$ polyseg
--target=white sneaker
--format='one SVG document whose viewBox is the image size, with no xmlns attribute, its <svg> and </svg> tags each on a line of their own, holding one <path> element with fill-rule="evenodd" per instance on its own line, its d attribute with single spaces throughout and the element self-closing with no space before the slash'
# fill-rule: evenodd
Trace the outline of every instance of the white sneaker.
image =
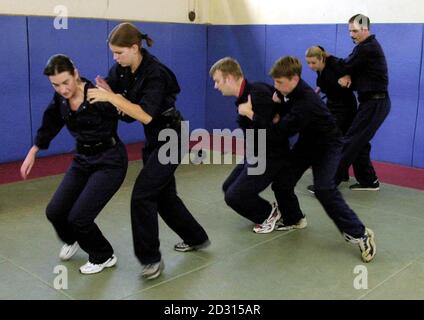
<svg viewBox="0 0 424 320">
<path fill-rule="evenodd" d="M 161 273 L 164 268 L 164 264 L 162 260 L 159 260 L 161 261 L 155 263 L 144 265 L 142 265 L 142 277 L 144 277 L 146 279 L 150 280 L 158 278 L 161 274 Z"/>
<path fill-rule="evenodd" d="M 104 268 L 107 268 L 115 266 L 117 262 L 117 258 L 115 255 L 111 255 L 113 256 L 103 263 L 99 264 L 94 264 L 89 261 L 87 263 L 80 267 L 79 271 L 83 274 L 93 274 L 101 272 Z"/>
<path fill-rule="evenodd" d="M 76 253 L 79 248 L 79 246 L 78 242 L 75 242 L 71 245 L 65 244 L 61 249 L 59 254 L 59 258 L 64 261 L 68 260 Z"/>
<path fill-rule="evenodd" d="M 278 209 L 278 207 L 275 202 L 273 205 L 272 210 L 271 212 L 267 219 L 261 224 L 256 224 L 253 229 L 254 232 L 263 234 L 272 232 L 274 230 L 276 222 L 281 218 L 281 214 Z"/>
<path fill-rule="evenodd" d="M 282 231 L 288 231 L 294 229 L 303 229 L 307 227 L 307 222 L 306 217 L 303 217 L 296 223 L 292 225 L 285 225 L 282 219 L 281 219 L 277 222 L 275 226 L 275 230 Z"/>
</svg>

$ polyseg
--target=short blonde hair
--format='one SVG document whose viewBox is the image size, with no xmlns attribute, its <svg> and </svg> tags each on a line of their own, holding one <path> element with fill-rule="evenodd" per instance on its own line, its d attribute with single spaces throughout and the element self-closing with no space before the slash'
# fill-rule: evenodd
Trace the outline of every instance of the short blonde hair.
<svg viewBox="0 0 424 320">
<path fill-rule="evenodd" d="M 213 64 L 209 72 L 209 73 L 212 78 L 216 71 L 221 71 L 224 77 L 228 76 L 226 75 L 231 75 L 237 80 L 244 77 L 243 74 L 241 67 L 237 60 L 231 57 L 224 57 Z"/>
</svg>

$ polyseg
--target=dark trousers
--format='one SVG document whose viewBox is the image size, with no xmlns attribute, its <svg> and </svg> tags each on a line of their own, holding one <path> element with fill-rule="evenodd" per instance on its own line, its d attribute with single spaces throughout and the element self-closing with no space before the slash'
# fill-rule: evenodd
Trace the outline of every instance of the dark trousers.
<svg viewBox="0 0 424 320">
<path fill-rule="evenodd" d="M 365 227 L 352 209 L 348 206 L 337 188 L 334 178 L 339 163 L 342 147 L 342 141 L 337 139 L 324 145 L 320 145 L 303 143 L 304 141 L 298 142 L 292 151 L 292 167 L 293 181 L 294 185 L 298 182 L 306 170 L 310 167 L 312 167 L 315 191 L 315 195 L 326 212 L 336 225 L 340 232 L 348 234 L 356 238 L 363 236 L 365 232 Z"/>
<path fill-rule="evenodd" d="M 371 146 L 370 141 L 373 137 L 389 113 L 391 106 L 390 98 L 382 99 L 374 99 L 361 102 L 356 115 L 351 126 L 347 132 L 344 139 L 344 145 L 342 155 L 336 177 L 336 183 L 339 184 L 342 179 L 343 172 L 351 165 L 353 165 L 355 176 L 358 182 L 363 185 L 372 185 L 377 179 L 376 173 L 370 159 Z"/>
<path fill-rule="evenodd" d="M 347 135 L 346 134 L 351 126 L 355 117 L 357 111 L 357 107 L 356 98 L 353 96 L 351 100 L 345 101 L 330 101 L 332 100 L 327 101 L 327 106 L 331 112 L 334 116 L 336 120 L 337 125 L 341 131 L 343 135 Z M 340 177 L 343 182 L 349 180 L 349 167 L 348 167 L 342 172 Z"/>
<path fill-rule="evenodd" d="M 158 262 L 161 258 L 159 236 L 158 213 L 169 227 L 181 237 L 184 242 L 190 245 L 197 245 L 206 241 L 208 237 L 205 231 L 188 210 L 177 194 L 174 173 L 179 164 L 160 164 L 158 157 L 159 148 L 154 148 L 152 151 L 145 148 L 143 152 L 143 160 L 144 166 L 137 178 L 133 189 L 131 201 L 131 216 L 134 250 L 136 256 L 142 264 L 149 264 Z"/>
<path fill-rule="evenodd" d="M 294 193 L 294 188 L 289 187 L 291 179 L 288 163 L 280 158 L 273 158 L 267 157 L 266 162 L 266 171 L 261 175 L 248 175 L 248 168 L 251 166 L 247 162 L 238 164 L 225 181 L 223 185 L 223 189 L 225 196 L 225 202 L 235 211 L 242 216 L 257 224 L 262 224 L 271 212 L 272 206 L 268 201 L 259 196 L 259 193 L 266 189 L 270 184 L 278 179 L 280 184 L 286 184 L 286 188 L 273 188 L 278 205 L 283 215 L 287 210 L 290 217 L 301 216 L 298 220 L 303 217 L 296 195 Z"/>
<path fill-rule="evenodd" d="M 54 227 L 60 239 L 67 244 L 71 244 L 77 241 L 82 249 L 88 253 L 90 262 L 97 264 L 102 263 L 112 256 L 113 250 L 111 245 L 104 236 L 94 221 L 99 213 L 120 187 L 126 175 L 128 161 L 125 147 L 121 142 L 117 145 L 97 155 L 87 156 L 77 154 L 61 183 L 47 207 L 46 211 L 47 217 Z"/>
</svg>

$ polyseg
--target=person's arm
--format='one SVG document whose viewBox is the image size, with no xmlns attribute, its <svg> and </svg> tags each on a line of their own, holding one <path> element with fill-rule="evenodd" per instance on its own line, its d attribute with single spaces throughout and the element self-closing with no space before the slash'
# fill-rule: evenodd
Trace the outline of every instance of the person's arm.
<svg viewBox="0 0 424 320">
<path fill-rule="evenodd" d="M 43 114 L 42 123 L 40 127 L 37 132 L 36 136 L 34 140 L 34 144 L 40 148 L 38 149 L 48 149 L 50 143 L 54 138 L 58 134 L 65 124 L 60 111 L 60 105 L 63 100 L 59 99 L 59 95 L 55 94 L 54 98 L 46 109 Z"/>
<path fill-rule="evenodd" d="M 50 143 L 63 127 L 65 123 L 61 116 L 59 106 L 60 101 L 57 100 L 56 94 L 52 101 L 44 112 L 41 127 L 38 129 L 34 144 L 29 151 L 20 169 L 20 172 L 23 179 L 26 179 L 30 172 L 35 162 L 36 155 L 40 149 L 46 149 L 49 147 Z"/>
<path fill-rule="evenodd" d="M 161 112 L 163 111 L 161 107 L 163 100 L 166 95 L 166 75 L 162 69 L 155 69 L 143 79 L 143 93 L 142 97 L 139 101 L 133 102 L 127 99 L 121 95 L 106 91 L 105 89 L 89 89 L 87 95 L 90 102 L 104 101 L 109 102 L 115 106 L 119 110 L 123 112 L 127 115 L 145 124 L 149 124 L 155 117 L 160 116 Z"/>
<path fill-rule="evenodd" d="M 253 122 L 253 127 L 257 129 L 264 129 L 272 127 L 272 121 L 274 114 L 274 103 L 271 97 L 262 96 L 259 94 L 255 94 L 253 103 L 250 93 L 248 96 L 248 101 L 239 105 L 238 109 L 239 115 L 249 118 Z"/>
<path fill-rule="evenodd" d="M 367 46 L 359 45 L 354 48 L 354 49 L 350 55 L 346 59 L 336 58 L 335 60 L 335 64 L 341 74 L 346 75 L 351 75 L 356 73 L 360 70 L 367 66 L 367 60 L 369 59 L 369 55 L 372 54 Z"/>
<path fill-rule="evenodd" d="M 30 173 L 33 166 L 35 162 L 36 154 L 38 153 L 39 149 L 36 145 L 33 145 L 29 151 L 25 159 L 22 164 L 20 169 L 21 177 L 25 180 Z"/>
<path fill-rule="evenodd" d="M 87 96 L 90 103 L 103 102 L 108 102 L 115 106 L 118 110 L 135 119 L 145 124 L 149 124 L 153 118 L 147 113 L 143 109 L 143 107 L 128 100 L 120 94 L 115 94 L 114 92 L 108 91 L 102 88 L 96 89 L 88 89 Z"/>
<path fill-rule="evenodd" d="M 275 124 L 275 127 L 280 134 L 283 134 L 289 137 L 301 132 L 308 125 L 311 120 L 312 115 L 310 109 L 309 102 L 305 101 L 299 100 L 291 106 L 289 111 L 285 115 L 281 117 L 279 122 Z"/>
</svg>

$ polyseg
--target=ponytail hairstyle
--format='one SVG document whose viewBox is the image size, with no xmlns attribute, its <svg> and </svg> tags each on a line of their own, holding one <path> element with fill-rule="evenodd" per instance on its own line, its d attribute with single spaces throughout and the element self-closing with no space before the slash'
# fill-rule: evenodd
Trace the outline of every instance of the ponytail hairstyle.
<svg viewBox="0 0 424 320">
<path fill-rule="evenodd" d="M 325 63 L 326 58 L 330 56 L 331 55 L 327 52 L 325 50 L 322 46 L 316 45 L 318 46 L 313 46 L 307 49 L 305 55 L 305 57 L 309 58 L 314 57 L 321 61 L 322 61 Z"/>
<path fill-rule="evenodd" d="M 138 30 L 136 26 L 131 23 L 125 22 L 118 25 L 113 28 L 108 37 L 108 43 L 115 46 L 120 47 L 126 47 L 128 48 L 134 46 L 132 45 L 137 45 L 140 51 L 142 47 L 142 41 L 145 40 L 149 48 L 153 45 L 153 41 L 148 35 L 143 33 Z"/>
</svg>

